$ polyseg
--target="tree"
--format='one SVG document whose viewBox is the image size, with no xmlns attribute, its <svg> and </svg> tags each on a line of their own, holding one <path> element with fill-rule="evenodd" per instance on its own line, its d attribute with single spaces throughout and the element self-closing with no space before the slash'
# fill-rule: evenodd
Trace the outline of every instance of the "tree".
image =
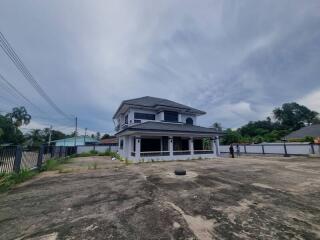
<svg viewBox="0 0 320 240">
<path fill-rule="evenodd" d="M 60 131 L 55 130 L 51 130 L 51 139 L 52 141 L 62 139 L 67 137 L 68 136 L 64 133 Z M 42 130 L 43 132 L 45 142 L 48 142 L 49 141 L 50 129 L 51 128 L 46 128 Z"/>
<path fill-rule="evenodd" d="M 96 139 L 99 140 L 100 140 L 101 135 L 100 132 L 97 132 L 96 135 Z"/>
<path fill-rule="evenodd" d="M 276 120 L 286 129 L 293 131 L 298 129 L 302 127 L 319 121 L 318 115 L 320 115 L 316 112 L 311 110 L 304 106 L 294 102 L 292 103 L 286 103 L 281 106 L 283 107 L 275 108 L 273 111 L 273 115 Z"/>
<path fill-rule="evenodd" d="M 111 137 L 110 135 L 106 133 L 107 134 L 105 134 L 100 138 L 103 139 L 107 139 Z"/>
<path fill-rule="evenodd" d="M 24 123 L 24 120 L 21 120 L 17 113 L 16 108 L 14 108 L 12 113 L 9 113 L 4 116 L 0 114 L 0 126 L 1 130 L 0 139 L 0 144 L 6 143 L 15 144 L 22 144 L 24 141 L 24 137 L 22 133 L 18 128 L 20 124 Z M 26 116 L 26 125 L 28 122 L 29 124 L 31 116 L 30 118 Z M 28 121 L 29 118 L 29 122 Z"/>
<path fill-rule="evenodd" d="M 221 142 L 223 144 L 228 144 L 226 145 L 233 143 L 237 143 L 241 142 L 241 138 L 242 138 L 238 131 L 234 131 L 231 129 L 227 129 L 225 133 L 225 135 L 223 135 Z"/>
<path fill-rule="evenodd" d="M 221 132 L 222 130 L 222 128 L 221 123 L 216 122 L 212 124 L 212 128 L 213 128 L 217 131 Z"/>
<path fill-rule="evenodd" d="M 44 132 L 40 129 L 33 129 L 28 133 L 26 135 L 27 145 L 30 146 L 34 146 L 38 147 L 44 143 L 45 143 L 45 137 Z"/>
<path fill-rule="evenodd" d="M 26 125 L 30 123 L 31 119 L 31 115 L 28 114 L 26 109 L 24 108 L 26 107 L 17 107 L 13 108 L 11 113 L 6 114 L 6 118 L 10 119 L 14 126 L 18 127 L 17 128 L 23 125 Z"/>
</svg>

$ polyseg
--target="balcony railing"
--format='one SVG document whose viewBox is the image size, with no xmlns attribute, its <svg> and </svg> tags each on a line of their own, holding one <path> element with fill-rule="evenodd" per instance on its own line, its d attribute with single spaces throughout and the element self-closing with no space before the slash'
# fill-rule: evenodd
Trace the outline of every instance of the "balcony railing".
<svg viewBox="0 0 320 240">
<path fill-rule="evenodd" d="M 215 153 L 211 150 L 194 150 L 194 154 L 212 154 Z"/>
<path fill-rule="evenodd" d="M 191 153 L 191 151 L 187 150 L 183 150 L 181 151 L 173 151 L 173 155 L 190 155 Z"/>
<path fill-rule="evenodd" d="M 170 154 L 170 152 L 168 151 L 151 151 L 149 152 L 140 152 L 140 157 L 146 157 L 161 156 L 169 156 Z"/>
</svg>

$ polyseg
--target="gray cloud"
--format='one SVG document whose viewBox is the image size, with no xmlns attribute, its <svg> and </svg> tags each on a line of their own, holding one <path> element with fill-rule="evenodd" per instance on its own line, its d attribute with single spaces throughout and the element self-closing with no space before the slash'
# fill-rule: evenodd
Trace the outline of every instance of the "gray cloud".
<svg viewBox="0 0 320 240">
<path fill-rule="evenodd" d="M 79 123 L 82 128 L 87 127 L 93 130 L 112 131 L 113 125 L 111 118 L 118 104 L 125 99 L 147 95 L 169 98 L 204 110 L 209 113 L 200 119 L 200 124 L 209 125 L 215 121 L 222 122 L 223 127 L 237 127 L 249 121 L 266 117 L 274 107 L 285 102 L 308 98 L 307 96 L 320 88 L 319 76 L 320 56 L 320 5 L 319 1 L 227 1 L 56 1 L 32 1 L 16 2 L 7 0 L 0 3 L 0 28 L 17 52 L 46 91 L 64 111 L 79 117 Z M 33 101 L 48 112 L 46 118 L 58 117 L 40 98 L 16 70 L 1 51 L 0 56 L 0 71 Z M 1 108 L 8 108 L 14 104 L 1 99 Z M 57 126 L 73 124 L 60 119 L 54 121 Z M 30 109 L 34 115 L 42 115 L 34 110 Z M 8 98 L 5 92 L 0 90 L 0 94 Z M 36 121 L 44 123 L 39 116 Z"/>
</svg>

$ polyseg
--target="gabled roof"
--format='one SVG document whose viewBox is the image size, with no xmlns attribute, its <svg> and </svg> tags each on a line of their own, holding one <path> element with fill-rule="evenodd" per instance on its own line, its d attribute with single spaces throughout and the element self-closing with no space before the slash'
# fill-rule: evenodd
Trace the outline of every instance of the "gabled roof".
<svg viewBox="0 0 320 240">
<path fill-rule="evenodd" d="M 183 111 L 195 114 L 202 115 L 206 113 L 206 112 L 179 103 L 166 99 L 153 97 L 149 96 L 144 96 L 146 97 L 137 98 L 123 101 L 117 110 L 113 117 L 114 119 L 118 113 L 124 104 L 125 105 L 140 107 L 153 108 L 157 109 L 166 108 L 179 109 Z"/>
<path fill-rule="evenodd" d="M 297 138 L 303 138 L 307 136 L 316 137 L 320 137 L 320 124 L 315 124 L 313 125 L 304 127 L 300 129 L 293 132 L 286 136 L 286 138 L 290 139 Z"/>
<path fill-rule="evenodd" d="M 178 132 L 183 133 L 181 132 L 189 133 L 193 133 L 218 134 L 222 134 L 222 132 L 219 132 L 212 128 L 209 128 L 198 126 L 186 124 L 181 124 L 162 122 L 149 121 L 143 123 L 130 126 L 117 133 L 118 134 L 125 131 L 144 131 L 157 132 L 161 131 L 166 132 Z"/>
</svg>

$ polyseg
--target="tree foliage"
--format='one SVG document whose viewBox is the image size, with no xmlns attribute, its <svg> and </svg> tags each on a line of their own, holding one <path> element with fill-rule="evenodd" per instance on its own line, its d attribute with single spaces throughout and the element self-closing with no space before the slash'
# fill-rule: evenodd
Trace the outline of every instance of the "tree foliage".
<svg viewBox="0 0 320 240">
<path fill-rule="evenodd" d="M 292 103 L 286 103 L 281 106 L 283 107 L 275 108 L 273 111 L 274 118 L 278 121 L 277 122 L 281 124 L 285 129 L 292 130 L 296 130 L 302 127 L 319 121 L 318 115 L 320 115 L 316 112 L 311 110 L 304 106 L 294 102 Z"/>
<path fill-rule="evenodd" d="M 222 139 L 222 144 L 241 143 L 251 143 L 272 142 L 279 141 L 289 133 L 302 127 L 320 122 L 318 113 L 309 109 L 305 106 L 294 103 L 285 103 L 280 107 L 273 109 L 273 116 L 276 121 L 272 121 L 271 117 L 267 117 L 265 120 L 255 121 L 251 121 L 243 126 L 235 130 L 228 129 L 225 135 Z M 310 141 L 310 138 L 306 139 Z"/>
</svg>

